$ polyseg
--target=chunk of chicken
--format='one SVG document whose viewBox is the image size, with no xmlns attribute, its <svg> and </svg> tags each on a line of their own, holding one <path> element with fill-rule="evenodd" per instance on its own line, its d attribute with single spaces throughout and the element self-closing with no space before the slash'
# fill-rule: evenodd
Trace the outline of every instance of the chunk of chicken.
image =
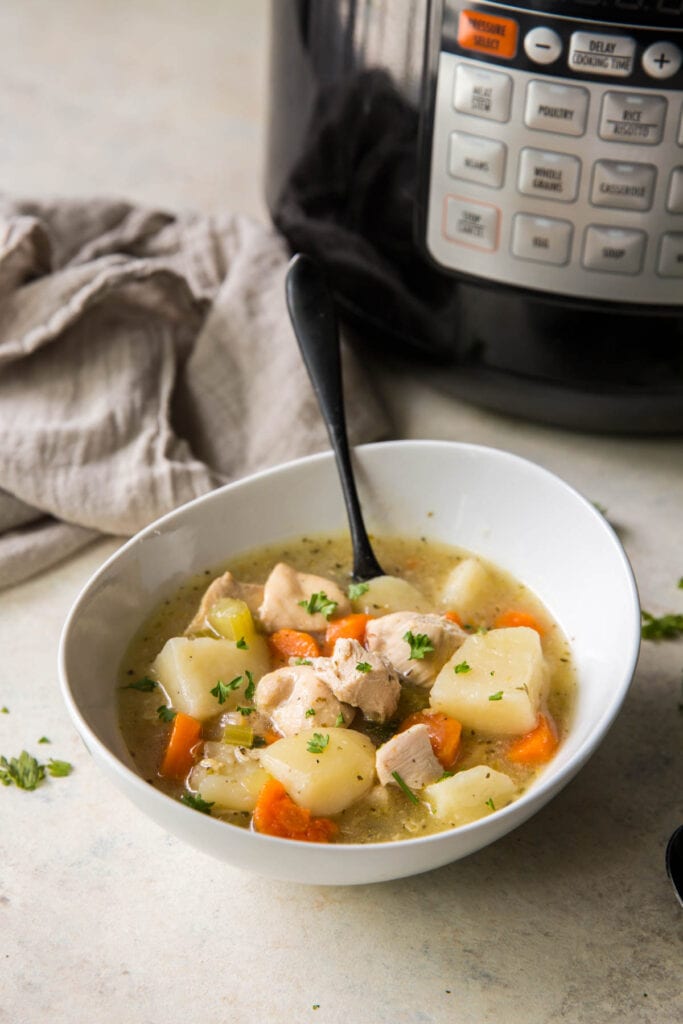
<svg viewBox="0 0 683 1024">
<path fill-rule="evenodd" d="M 385 722 L 395 714 L 400 696 L 401 688 L 398 676 L 380 654 L 369 651 L 356 640 L 344 638 L 338 638 L 331 659 L 316 659 L 314 665 L 324 660 L 328 661 L 333 672 L 329 684 L 338 699 L 360 709 L 366 718 L 378 722 Z"/>
<path fill-rule="evenodd" d="M 325 595 L 318 601 L 329 602 L 334 606 L 330 610 L 337 616 L 349 614 L 351 610 L 351 603 L 341 589 L 332 581 L 316 575 L 301 573 L 285 563 L 278 563 L 273 569 L 265 583 L 263 598 L 258 613 L 265 629 L 270 633 L 284 627 L 309 632 L 323 632 L 327 626 L 327 618 L 323 611 L 309 611 L 304 605 L 317 595 Z"/>
<path fill-rule="evenodd" d="M 285 736 L 291 736 L 303 731 L 318 727 L 328 727 L 338 725 L 348 725 L 354 717 L 355 709 L 337 699 L 328 684 L 313 667 L 305 665 L 294 665 L 278 669 L 263 676 L 257 685 L 255 693 L 255 703 L 258 711 L 269 716 L 277 730 Z"/>
<path fill-rule="evenodd" d="M 264 587 L 260 584 L 244 583 L 236 580 L 231 572 L 228 571 L 213 580 L 203 595 L 198 609 L 186 630 L 186 634 L 190 635 L 201 631 L 206 628 L 206 616 L 217 602 L 224 598 L 235 598 L 245 601 L 251 613 L 255 615 L 263 598 Z"/>
<path fill-rule="evenodd" d="M 438 614 L 419 614 L 415 612 L 397 612 L 369 621 L 366 632 L 366 642 L 370 651 L 378 653 L 404 678 L 421 687 L 431 688 L 440 669 L 466 639 L 467 635 L 458 625 Z M 416 642 L 412 645 L 405 637 L 409 633 Z M 421 637 L 427 637 L 427 642 L 419 643 Z M 418 657 L 421 648 L 424 652 L 423 657 Z"/>
<path fill-rule="evenodd" d="M 380 782 L 384 785 L 398 783 L 393 773 L 397 773 L 410 789 L 419 790 L 441 778 L 445 770 L 433 752 L 430 740 L 428 727 L 424 724 L 417 724 L 404 731 L 397 734 L 379 748 L 376 753 L 376 771 Z"/>
</svg>

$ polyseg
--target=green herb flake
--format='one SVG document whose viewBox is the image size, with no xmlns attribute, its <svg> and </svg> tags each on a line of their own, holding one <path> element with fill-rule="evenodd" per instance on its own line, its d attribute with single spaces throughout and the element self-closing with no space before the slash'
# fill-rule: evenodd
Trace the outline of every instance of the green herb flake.
<svg viewBox="0 0 683 1024">
<path fill-rule="evenodd" d="M 488 696 L 488 701 L 499 701 L 503 699 L 503 692 L 502 690 Z"/>
<path fill-rule="evenodd" d="M 124 689 L 130 689 L 142 692 L 152 692 L 157 686 L 157 682 L 146 676 L 125 686 Z"/>
<path fill-rule="evenodd" d="M 402 639 L 409 644 L 410 648 L 409 660 L 423 660 L 428 653 L 432 653 L 436 650 L 430 638 L 427 634 L 413 634 L 410 630 L 404 634 Z"/>
<path fill-rule="evenodd" d="M 677 586 L 679 589 L 683 589 L 683 577 L 680 577 L 678 581 Z"/>
<path fill-rule="evenodd" d="M 2 706 L 4 707 L 0 708 L 0 713 L 5 714 L 9 714 L 10 712 L 8 707 L 6 706 Z"/>
<path fill-rule="evenodd" d="M 345 723 L 344 724 L 344 719 L 343 714 L 339 713 L 335 721 L 335 726 L 338 727 L 343 727 Z"/>
<path fill-rule="evenodd" d="M 641 635 L 643 639 L 659 640 L 660 639 L 673 639 L 683 634 L 683 614 L 667 614 L 658 618 L 644 610 L 641 612 L 642 618 Z"/>
<path fill-rule="evenodd" d="M 214 802 L 208 802 L 202 799 L 199 794 L 185 793 L 180 796 L 180 801 L 187 806 L 201 813 L 211 815 L 211 809 L 214 805 Z"/>
<path fill-rule="evenodd" d="M 65 777 L 71 774 L 73 767 L 71 763 L 62 760 L 50 759 L 47 768 L 48 773 L 53 777 Z"/>
<path fill-rule="evenodd" d="M 307 744 L 307 750 L 311 753 L 319 754 L 323 752 L 328 746 L 330 738 L 329 734 L 323 734 L 315 731 Z"/>
<path fill-rule="evenodd" d="M 45 768 L 31 755 L 27 751 L 23 750 L 18 758 L 12 758 L 8 759 L 4 756 L 0 757 L 0 783 L 5 786 L 13 785 L 28 791 L 35 790 L 45 776 Z"/>
<path fill-rule="evenodd" d="M 351 583 L 347 590 L 347 595 L 350 600 L 356 600 L 369 591 L 369 584 L 365 582 L 359 582 L 357 583 Z"/>
<path fill-rule="evenodd" d="M 42 736 L 38 741 L 39 744 L 50 744 L 51 740 L 46 736 Z"/>
<path fill-rule="evenodd" d="M 294 665 L 308 665 L 308 666 L 312 665 L 312 660 L 301 657 L 296 657 L 294 660 Z"/>
<path fill-rule="evenodd" d="M 162 705 L 157 708 L 157 714 L 160 720 L 167 723 L 173 721 L 177 713 L 174 709 L 165 705 Z"/>
<path fill-rule="evenodd" d="M 311 717 L 315 715 L 316 713 L 315 709 L 313 707 L 309 707 L 305 712 L 305 717 Z"/>
<path fill-rule="evenodd" d="M 241 675 L 234 678 L 227 684 L 219 679 L 215 687 L 210 690 L 210 693 L 217 698 L 218 702 L 222 705 L 227 699 L 230 691 L 236 690 L 239 686 L 242 680 L 242 676 Z"/>
<path fill-rule="evenodd" d="M 492 811 L 496 810 L 493 798 L 489 798 L 485 803 Z"/>
<path fill-rule="evenodd" d="M 454 674 L 460 674 L 467 673 L 471 671 L 471 666 L 465 661 L 464 661 L 454 666 Z"/>
<path fill-rule="evenodd" d="M 254 695 L 256 686 L 253 677 L 252 673 L 248 670 L 246 670 L 245 673 L 247 680 L 247 685 L 244 692 L 244 695 L 247 700 L 253 700 Z"/>
<path fill-rule="evenodd" d="M 252 706 L 238 706 L 237 711 L 243 716 L 248 716 L 252 714 L 256 709 Z"/>
<path fill-rule="evenodd" d="M 355 665 L 357 671 L 363 673 L 367 673 L 372 671 L 372 665 L 367 662 L 360 662 Z"/>
<path fill-rule="evenodd" d="M 324 591 L 320 591 L 312 594 L 308 600 L 299 601 L 298 605 L 304 608 L 312 615 L 318 613 L 322 614 L 324 618 L 328 620 L 337 608 L 338 602 L 329 599 Z"/>
<path fill-rule="evenodd" d="M 237 639 L 236 645 L 237 649 L 244 650 L 248 650 L 249 646 L 244 636 L 242 636 L 238 641 Z"/>
<path fill-rule="evenodd" d="M 409 787 L 398 771 L 393 771 L 391 774 L 399 787 L 410 800 L 415 804 L 419 804 L 419 800 L 415 793 Z"/>
</svg>

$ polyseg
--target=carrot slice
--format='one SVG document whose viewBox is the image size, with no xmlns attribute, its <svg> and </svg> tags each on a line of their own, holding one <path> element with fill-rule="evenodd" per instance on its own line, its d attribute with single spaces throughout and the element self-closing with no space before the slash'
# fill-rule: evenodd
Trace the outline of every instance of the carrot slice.
<svg viewBox="0 0 683 1024">
<path fill-rule="evenodd" d="M 403 731 L 417 724 L 424 724 L 428 727 L 430 742 L 435 755 L 446 770 L 450 770 L 456 762 L 459 750 L 462 727 L 459 721 L 443 713 L 425 710 L 411 714 L 401 724 L 398 731 Z"/>
<path fill-rule="evenodd" d="M 511 628 L 523 626 L 531 628 L 535 630 L 542 636 L 545 632 L 544 628 L 535 616 L 530 613 L 524 611 L 511 609 L 498 616 L 494 624 L 494 628 Z"/>
<path fill-rule="evenodd" d="M 457 625 L 462 627 L 463 623 L 461 616 L 457 612 L 452 610 L 449 610 L 442 614 L 444 617 Z"/>
<path fill-rule="evenodd" d="M 338 826 L 331 819 L 312 816 L 310 811 L 297 805 L 288 795 L 283 785 L 278 780 L 270 779 L 263 787 L 256 803 L 253 815 L 253 823 L 256 830 L 262 833 L 283 838 L 314 842 L 328 842 L 338 833 Z"/>
<path fill-rule="evenodd" d="M 507 751 L 507 756 L 510 761 L 520 764 L 539 764 L 547 762 L 552 757 L 556 750 L 559 742 L 555 725 L 550 717 L 542 714 L 539 718 L 537 725 L 532 731 L 512 742 Z"/>
<path fill-rule="evenodd" d="M 270 651 L 273 657 L 285 663 L 291 657 L 298 657 L 308 659 L 318 657 L 321 653 L 319 644 L 311 634 L 305 632 L 284 628 L 274 632 L 267 638 Z"/>
<path fill-rule="evenodd" d="M 194 764 L 193 749 L 201 738 L 202 727 L 200 722 L 185 713 L 178 712 L 173 719 L 173 725 L 168 743 L 160 769 L 160 773 L 163 777 L 183 780 Z"/>
<path fill-rule="evenodd" d="M 340 638 L 354 639 L 362 644 L 365 638 L 366 626 L 371 617 L 367 614 L 353 613 L 333 621 L 329 623 L 326 631 L 324 653 L 329 656 L 333 653 L 336 640 Z"/>
</svg>

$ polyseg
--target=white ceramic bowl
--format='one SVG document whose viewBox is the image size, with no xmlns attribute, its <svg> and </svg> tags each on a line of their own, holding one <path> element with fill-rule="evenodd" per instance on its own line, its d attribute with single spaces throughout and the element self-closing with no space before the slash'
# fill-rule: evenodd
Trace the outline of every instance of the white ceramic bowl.
<svg viewBox="0 0 683 1024">
<path fill-rule="evenodd" d="M 428 537 L 472 550 L 512 573 L 536 592 L 570 639 L 580 685 L 573 728 L 550 765 L 522 797 L 497 813 L 456 830 L 387 844 L 319 845 L 279 839 L 240 829 L 196 812 L 151 787 L 136 772 L 117 724 L 117 672 L 129 641 L 149 612 L 193 573 L 224 563 L 230 556 L 253 547 L 311 533 L 344 530 L 346 520 L 332 455 L 327 453 L 292 462 L 219 489 L 171 513 L 134 537 L 103 565 L 80 594 L 65 624 L 60 650 L 60 671 L 64 700 L 85 743 L 103 772 L 144 812 L 169 831 L 232 865 L 279 879 L 319 884 L 368 883 L 420 873 L 466 856 L 509 832 L 536 812 L 570 780 L 598 746 L 620 708 L 635 669 L 639 647 L 640 611 L 633 575 L 620 542 L 602 515 L 565 482 L 535 464 L 500 450 L 446 442 L 410 441 L 363 446 L 355 451 L 360 494 L 370 532 Z"/>
</svg>

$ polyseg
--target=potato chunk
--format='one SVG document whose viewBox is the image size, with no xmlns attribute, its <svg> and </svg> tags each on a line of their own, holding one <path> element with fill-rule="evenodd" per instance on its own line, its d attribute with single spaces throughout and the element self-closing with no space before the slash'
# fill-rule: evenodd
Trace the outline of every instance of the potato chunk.
<svg viewBox="0 0 683 1024">
<path fill-rule="evenodd" d="M 491 574 L 477 558 L 470 557 L 465 559 L 457 564 L 449 574 L 444 584 L 440 598 L 441 607 L 458 612 L 464 622 L 479 622 L 480 618 L 477 614 L 491 585 Z"/>
<path fill-rule="evenodd" d="M 535 727 L 541 703 L 547 687 L 546 670 L 538 633 L 526 626 L 494 630 L 469 637 L 439 672 L 430 695 L 431 706 L 457 719 L 465 726 L 486 734 L 514 735 L 526 733 Z"/>
<path fill-rule="evenodd" d="M 256 683 L 269 669 L 268 647 L 262 637 L 253 637 L 247 650 L 238 648 L 235 642 L 225 639 L 176 637 L 168 640 L 152 665 L 152 673 L 166 692 L 174 708 L 202 721 L 224 711 L 234 710 L 238 704 L 244 703 L 243 692 L 247 685 L 246 670 L 250 671 Z M 211 692 L 219 680 L 227 685 L 241 675 L 241 683 L 228 691 L 223 704 Z"/>
<path fill-rule="evenodd" d="M 397 577 L 387 576 L 380 576 L 369 581 L 367 591 L 352 601 L 353 611 L 377 617 L 393 612 L 402 611 L 408 611 L 427 612 L 432 610 L 425 597 L 413 586 L 407 581 Z"/>
<path fill-rule="evenodd" d="M 302 732 L 275 742 L 261 752 L 261 763 L 266 770 L 283 784 L 289 795 L 296 803 L 310 810 L 313 815 L 329 815 L 338 813 L 355 802 L 371 789 L 375 781 L 375 749 L 369 738 L 351 730 L 333 727 L 318 731 Z"/>
<path fill-rule="evenodd" d="M 431 807 L 435 816 L 453 826 L 461 825 L 478 819 L 500 809 L 512 801 L 515 791 L 515 785 L 510 777 L 487 766 L 479 765 L 436 782 L 426 787 L 423 792 Z"/>
</svg>

